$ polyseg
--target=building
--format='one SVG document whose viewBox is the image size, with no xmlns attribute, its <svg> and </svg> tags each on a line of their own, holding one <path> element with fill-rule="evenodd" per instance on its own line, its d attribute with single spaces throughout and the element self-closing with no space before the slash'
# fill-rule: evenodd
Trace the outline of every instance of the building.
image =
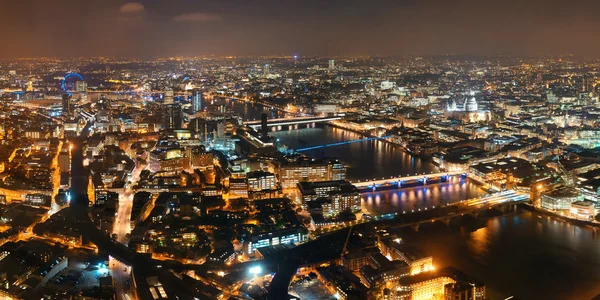
<svg viewBox="0 0 600 300">
<path fill-rule="evenodd" d="M 594 206 L 594 202 L 590 201 L 577 201 L 571 203 L 569 211 L 572 218 L 588 221 L 593 219 L 596 214 L 596 211 Z"/>
<path fill-rule="evenodd" d="M 354 212 L 360 210 L 360 203 L 361 199 L 360 194 L 356 191 L 337 191 L 329 193 L 328 197 L 317 198 L 317 200 L 309 202 L 308 206 L 311 211 L 316 212 L 320 212 L 325 217 L 335 217 L 340 213 L 344 211 L 350 211 Z"/>
<path fill-rule="evenodd" d="M 367 293 L 368 289 L 361 283 L 360 279 L 349 270 L 341 266 L 331 266 L 329 267 L 321 267 L 317 268 L 317 277 L 329 290 L 333 294 L 337 296 L 336 298 L 344 300 L 347 299 L 367 299 Z"/>
<path fill-rule="evenodd" d="M 247 188 L 249 195 L 253 198 L 260 198 L 264 195 L 268 194 L 272 194 L 278 190 L 275 175 L 272 173 L 264 171 L 255 171 L 247 173 Z"/>
<path fill-rule="evenodd" d="M 292 162 L 287 161 L 281 164 L 279 168 L 279 177 L 281 185 L 283 189 L 289 189 L 296 188 L 299 182 L 314 182 L 338 180 L 345 180 L 346 174 L 346 168 L 342 163 L 336 160 L 321 160 L 315 159 L 303 158 Z"/>
<path fill-rule="evenodd" d="M 360 269 L 362 267 L 369 264 L 369 257 L 366 252 L 362 250 L 358 250 L 358 251 L 349 252 L 349 253 L 343 255 L 342 258 L 341 265 L 349 269 L 349 270 L 356 271 Z"/>
<path fill-rule="evenodd" d="M 478 282 L 458 281 L 458 282 L 446 284 L 444 287 L 444 300 L 485 300 L 486 293 L 486 289 L 485 285 Z"/>
<path fill-rule="evenodd" d="M 198 169 L 202 170 L 211 169 L 214 167 L 214 155 L 211 153 L 204 151 L 204 149 L 200 148 L 196 147 L 198 148 L 193 148 L 191 151 L 191 156 L 190 160 L 191 166 L 194 169 Z"/>
<path fill-rule="evenodd" d="M 455 289 L 453 285 L 448 286 L 450 284 L 454 284 L 462 281 L 471 283 L 478 286 L 477 290 L 480 297 L 467 298 L 470 299 L 485 299 L 485 287 L 482 283 L 477 283 L 459 271 L 451 267 L 448 267 L 432 272 L 427 272 L 416 275 L 400 278 L 397 290 L 403 294 L 401 299 L 446 299 L 446 285 L 450 296 L 453 296 L 451 289 Z M 459 295 L 461 289 L 457 289 Z"/>
<path fill-rule="evenodd" d="M 299 182 L 297 186 L 302 198 L 303 203 L 305 203 L 316 200 L 319 198 L 328 198 L 332 192 L 340 192 L 353 193 L 358 191 L 354 185 L 349 182 L 345 180 L 331 180 L 333 181 L 309 182 Z"/>
<path fill-rule="evenodd" d="M 190 164 L 189 159 L 186 154 L 186 150 L 179 148 L 174 148 L 170 149 L 156 149 L 150 152 L 149 159 L 148 169 L 153 172 L 179 172 L 184 170 L 188 168 Z"/>
<path fill-rule="evenodd" d="M 173 99 L 174 93 L 172 88 L 166 88 L 163 94 L 163 103 L 168 105 L 173 103 Z"/>
<path fill-rule="evenodd" d="M 66 147 L 61 150 L 61 151 L 58 157 L 58 166 L 60 170 L 60 172 L 70 172 L 71 168 L 71 163 L 70 150 Z"/>
<path fill-rule="evenodd" d="M 328 69 L 330 70 L 334 70 L 335 68 L 335 61 L 334 59 L 330 59 L 328 62 Z"/>
<path fill-rule="evenodd" d="M 543 193 L 541 197 L 541 208 L 554 211 L 559 210 L 568 210 L 571 208 L 571 204 L 575 202 L 579 202 L 584 200 L 583 195 L 578 189 L 563 186 L 546 193 Z"/>
<path fill-rule="evenodd" d="M 446 107 L 445 116 L 448 118 L 459 119 L 468 122 L 473 122 L 484 121 L 489 120 L 491 116 L 489 111 L 481 109 L 478 104 L 473 92 L 471 92 L 470 96 L 465 98 L 462 106 L 457 106 L 456 100 L 452 100 L 452 102 L 448 102 Z"/>
<path fill-rule="evenodd" d="M 66 116 L 70 116 L 72 115 L 71 96 L 70 94 L 66 93 L 62 95 L 62 115 Z"/>
<path fill-rule="evenodd" d="M 183 118 L 182 114 L 181 105 L 178 103 L 169 103 L 164 105 L 163 118 L 163 128 L 169 130 L 178 129 L 182 129 L 182 122 Z"/>
<path fill-rule="evenodd" d="M 202 111 L 202 91 L 198 89 L 194 89 L 192 93 L 192 107 L 191 105 L 192 110 L 192 114 L 195 114 Z"/>
<path fill-rule="evenodd" d="M 229 181 L 229 198 L 233 199 L 240 198 L 248 198 L 248 186 L 247 179 L 245 178 L 230 178 Z"/>
<path fill-rule="evenodd" d="M 416 246 L 404 243 L 401 239 L 396 239 L 389 237 L 379 238 L 378 245 L 382 254 L 392 260 L 400 260 L 406 262 L 410 267 L 410 274 L 413 275 L 434 270 L 433 261 L 432 256 L 428 255 L 420 248 Z"/>
<path fill-rule="evenodd" d="M 264 247 L 277 245 L 282 244 L 288 244 L 292 243 L 294 244 L 301 243 L 307 240 L 308 238 L 306 230 L 302 228 L 287 228 L 285 229 L 275 230 L 258 234 L 253 234 L 246 240 L 244 240 L 244 252 L 247 254 L 253 254 L 256 249 Z"/>
<path fill-rule="evenodd" d="M 87 83 L 84 81 L 76 81 L 75 86 L 75 88 L 76 92 L 81 93 L 83 93 L 87 92 Z"/>
</svg>

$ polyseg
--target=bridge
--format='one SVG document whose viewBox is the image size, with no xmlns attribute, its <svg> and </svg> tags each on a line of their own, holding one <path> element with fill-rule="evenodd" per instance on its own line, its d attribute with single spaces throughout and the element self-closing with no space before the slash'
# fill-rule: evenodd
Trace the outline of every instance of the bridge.
<svg viewBox="0 0 600 300">
<path fill-rule="evenodd" d="M 369 141 L 383 139 L 389 138 L 391 136 L 383 136 L 381 137 L 372 137 L 354 140 L 345 141 L 341 142 L 327 144 L 321 145 L 302 148 L 297 149 L 294 151 L 298 152 L 301 152 L 319 149 L 344 145 L 356 143 Z"/>
<path fill-rule="evenodd" d="M 431 209 L 427 213 L 427 209 L 417 211 L 420 215 L 415 219 L 416 215 L 409 219 L 408 222 L 395 222 L 389 226 L 393 228 L 410 227 L 417 231 L 422 224 L 432 223 L 438 221 L 440 221 L 448 225 L 452 218 L 461 216 L 470 215 L 476 218 L 483 211 L 491 209 L 497 209 L 503 206 L 525 202 L 529 200 L 529 194 L 517 192 L 513 190 L 507 190 L 486 195 L 478 198 L 465 200 L 447 205 L 448 206 Z M 400 217 L 395 213 L 393 219 Z M 406 210 L 401 215 L 407 215 Z M 414 210 L 407 214 L 415 212 Z"/>
<path fill-rule="evenodd" d="M 327 117 L 307 117 L 287 118 L 267 119 L 267 125 L 268 127 L 293 125 L 306 124 L 326 122 L 343 119 L 341 116 L 329 116 Z M 258 130 L 261 126 L 261 120 L 256 120 L 254 121 L 247 121 L 243 124 Z"/>
<path fill-rule="evenodd" d="M 462 175 L 466 173 L 463 171 L 446 171 L 448 172 L 428 173 L 418 174 L 394 177 L 369 180 L 350 182 L 358 188 L 370 187 L 374 189 L 378 187 L 383 186 L 395 185 L 401 187 L 402 183 L 408 181 L 418 180 L 422 180 L 425 185 L 428 180 L 435 178 L 443 178 L 451 176 Z"/>
</svg>

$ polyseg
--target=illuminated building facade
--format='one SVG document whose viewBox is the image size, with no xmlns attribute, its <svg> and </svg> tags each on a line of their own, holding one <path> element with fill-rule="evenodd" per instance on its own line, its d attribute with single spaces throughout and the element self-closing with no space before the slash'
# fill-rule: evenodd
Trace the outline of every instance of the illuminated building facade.
<svg viewBox="0 0 600 300">
<path fill-rule="evenodd" d="M 189 157 L 187 157 L 184 149 L 176 148 L 172 149 L 161 150 L 157 149 L 150 153 L 149 160 L 148 169 L 153 172 L 179 172 L 184 170 L 189 167 Z"/>
<path fill-rule="evenodd" d="M 336 180 L 345 180 L 346 168 L 340 161 L 324 161 L 312 159 L 312 160 L 307 159 L 292 163 L 285 163 L 280 166 L 279 171 L 279 176 L 282 188 L 287 189 L 296 188 L 297 184 L 302 181 L 309 182 L 327 181 Z"/>
<path fill-rule="evenodd" d="M 277 245 L 282 244 L 295 244 L 300 243 L 306 241 L 308 237 L 306 231 L 301 228 L 291 228 L 287 229 L 284 229 L 267 232 L 260 234 L 252 235 L 248 240 L 244 241 L 244 252 L 247 254 L 253 254 L 256 249 L 264 247 Z"/>
</svg>

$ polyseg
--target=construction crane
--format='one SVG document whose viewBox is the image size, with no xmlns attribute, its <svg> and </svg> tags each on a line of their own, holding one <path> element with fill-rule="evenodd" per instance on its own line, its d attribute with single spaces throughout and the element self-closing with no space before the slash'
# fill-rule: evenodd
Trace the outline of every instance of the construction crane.
<svg viewBox="0 0 600 300">
<path fill-rule="evenodd" d="M 350 225 L 350 227 L 342 250 L 340 259 L 342 259 L 344 254 L 346 254 L 347 250 L 347 246 L 349 241 L 349 239 L 351 235 L 353 227 L 353 225 Z"/>
<path fill-rule="evenodd" d="M 572 187 L 575 185 L 575 179 L 573 173 L 568 171 L 560 161 L 561 160 L 557 160 L 558 170 L 561 175 L 562 173 L 562 177 L 565 183 L 565 186 Z"/>
</svg>

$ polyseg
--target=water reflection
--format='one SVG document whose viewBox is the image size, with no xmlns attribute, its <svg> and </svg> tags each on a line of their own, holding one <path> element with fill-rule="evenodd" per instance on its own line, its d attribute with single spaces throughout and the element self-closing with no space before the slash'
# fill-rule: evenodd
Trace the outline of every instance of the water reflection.
<svg viewBox="0 0 600 300">
<path fill-rule="evenodd" d="M 304 154 L 316 157 L 336 157 L 348 165 L 347 176 L 348 180 L 361 180 L 419 173 L 429 173 L 438 169 L 429 162 L 414 157 L 395 146 L 385 142 L 374 140 L 308 151 Z M 353 132 L 328 126 L 323 127 L 305 128 L 272 132 L 273 136 L 279 138 L 281 142 L 293 148 L 298 148 L 361 139 L 361 135 Z"/>
<path fill-rule="evenodd" d="M 445 204 L 453 203 L 458 201 L 482 196 L 485 192 L 476 185 L 460 177 L 452 177 L 450 181 L 442 183 L 430 185 L 425 187 L 417 187 L 394 190 L 378 191 L 366 193 L 363 194 L 363 207 L 373 215 L 377 215 L 428 208 L 428 209 Z"/>
</svg>

